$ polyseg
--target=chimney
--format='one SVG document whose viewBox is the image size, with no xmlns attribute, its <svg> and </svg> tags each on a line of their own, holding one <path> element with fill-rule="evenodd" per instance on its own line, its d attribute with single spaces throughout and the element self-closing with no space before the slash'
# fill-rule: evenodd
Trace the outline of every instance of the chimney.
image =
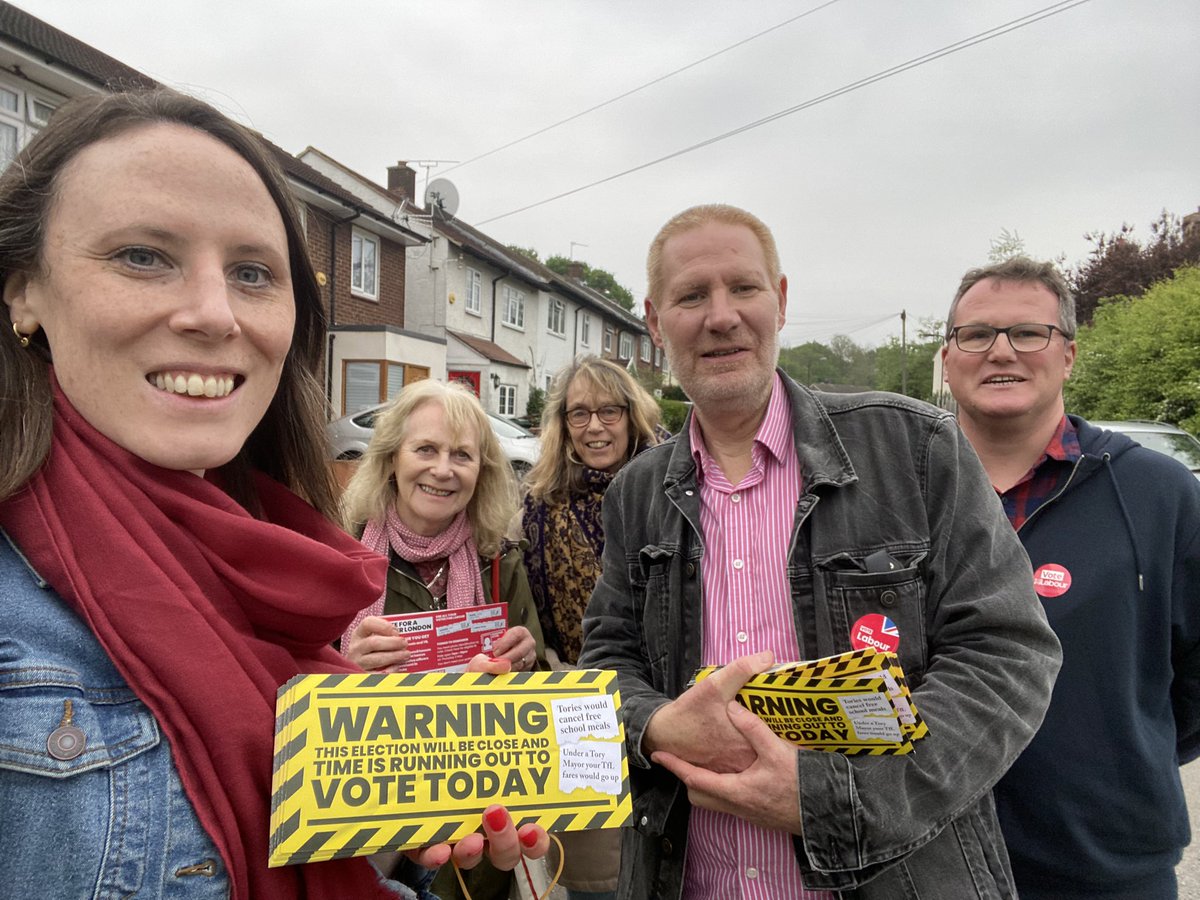
<svg viewBox="0 0 1200 900">
<path fill-rule="evenodd" d="M 394 166 L 389 166 L 387 170 L 388 178 L 387 189 L 415 203 L 415 188 L 416 172 L 404 161 L 400 161 Z"/>
<path fill-rule="evenodd" d="M 572 260 L 568 262 L 567 271 L 567 276 L 576 281 L 582 281 L 584 274 L 585 265 L 582 261 Z"/>
</svg>

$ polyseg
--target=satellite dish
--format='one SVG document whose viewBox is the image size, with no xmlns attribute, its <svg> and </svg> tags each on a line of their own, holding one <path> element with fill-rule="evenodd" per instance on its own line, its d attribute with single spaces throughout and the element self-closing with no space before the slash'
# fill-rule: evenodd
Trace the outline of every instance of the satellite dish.
<svg viewBox="0 0 1200 900">
<path fill-rule="evenodd" d="M 452 182 L 444 178 L 438 178 L 430 182 L 426 189 L 424 197 L 424 204 L 427 209 L 440 209 L 442 213 L 448 217 L 452 217 L 456 214 L 459 203 L 459 197 L 458 192 Z"/>
</svg>

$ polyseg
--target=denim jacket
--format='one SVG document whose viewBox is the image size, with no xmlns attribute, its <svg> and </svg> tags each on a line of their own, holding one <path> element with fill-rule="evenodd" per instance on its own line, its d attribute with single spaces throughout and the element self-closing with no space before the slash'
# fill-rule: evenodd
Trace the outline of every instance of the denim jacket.
<svg viewBox="0 0 1200 900">
<path fill-rule="evenodd" d="M 1033 590 L 1030 565 L 977 458 L 948 412 L 888 394 L 816 395 L 784 377 L 803 476 L 787 565 L 801 658 L 819 658 L 850 649 L 850 629 L 861 616 L 874 613 L 888 616 L 900 630 L 899 657 L 929 732 L 908 756 L 861 756 L 808 751 L 797 754 L 801 829 L 793 844 L 806 887 L 844 892 L 842 897 L 930 900 L 1016 896 L 990 790 L 1029 741 L 1043 717 L 1061 655 Z M 626 835 L 620 898 L 676 898 L 681 893 L 689 806 L 685 791 L 670 772 L 650 764 L 640 748 L 649 716 L 681 692 L 700 663 L 703 547 L 694 459 L 686 425 L 674 441 L 645 452 L 622 470 L 606 495 L 604 569 L 585 616 L 582 666 L 618 670 L 635 802 L 633 826 Z M 900 565 L 890 572 L 867 572 L 866 557 L 884 550 Z"/>
<path fill-rule="evenodd" d="M 150 710 L 135 696 L 88 627 L 29 565 L 5 532 L 0 531 L 0 896 L 43 900 L 115 900 L 128 897 L 216 900 L 230 896 L 228 876 L 220 856 L 186 796 L 167 741 Z M 381 879 L 403 899 L 437 900 L 427 890 L 432 874 L 402 858 L 395 876 L 406 883 Z"/>
</svg>

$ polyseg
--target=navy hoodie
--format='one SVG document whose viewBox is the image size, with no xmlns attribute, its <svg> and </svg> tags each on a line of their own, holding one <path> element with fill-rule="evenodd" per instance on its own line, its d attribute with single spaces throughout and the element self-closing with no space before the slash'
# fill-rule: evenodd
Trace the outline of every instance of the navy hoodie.
<svg viewBox="0 0 1200 900">
<path fill-rule="evenodd" d="M 1043 607 L 1063 646 L 1063 662 L 1045 720 L 1031 744 L 995 789 L 998 811 L 1022 900 L 1105 897 L 1145 899 L 1173 895 L 1173 869 L 1191 836 L 1178 766 L 1200 754 L 1200 483 L 1182 464 L 1072 416 L 1077 427 L 1083 456 L 1065 484 L 1025 522 L 1018 533 L 1030 557 Z"/>
</svg>

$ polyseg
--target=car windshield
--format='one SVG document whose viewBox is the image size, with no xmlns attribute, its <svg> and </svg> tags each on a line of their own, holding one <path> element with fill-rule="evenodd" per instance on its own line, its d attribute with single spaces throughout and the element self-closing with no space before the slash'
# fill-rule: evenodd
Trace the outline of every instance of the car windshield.
<svg viewBox="0 0 1200 900">
<path fill-rule="evenodd" d="M 511 422 L 495 416 L 489 416 L 494 430 L 497 436 L 505 438 L 521 438 L 534 437 L 532 433 Z"/>
<path fill-rule="evenodd" d="M 1185 433 L 1151 432 L 1129 432 L 1130 436 L 1144 447 L 1172 456 L 1194 471 L 1200 471 L 1200 441 Z"/>
</svg>

